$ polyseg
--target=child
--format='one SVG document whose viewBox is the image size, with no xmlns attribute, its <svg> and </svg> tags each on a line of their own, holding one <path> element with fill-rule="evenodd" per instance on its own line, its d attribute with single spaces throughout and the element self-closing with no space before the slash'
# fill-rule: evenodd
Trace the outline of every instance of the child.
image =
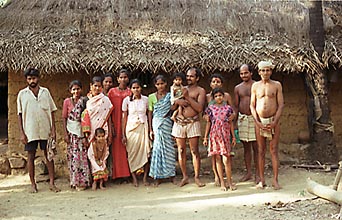
<svg viewBox="0 0 342 220">
<path fill-rule="evenodd" d="M 88 150 L 88 157 L 91 163 L 93 179 L 92 189 L 95 190 L 97 189 L 97 182 L 100 182 L 100 186 L 99 184 L 100 189 L 105 189 L 103 183 L 108 180 L 108 170 L 106 167 L 106 160 L 108 156 L 109 155 L 107 142 L 105 136 L 105 130 L 102 128 L 97 128 L 95 131 L 95 137 Z"/>
<path fill-rule="evenodd" d="M 171 105 L 173 105 L 176 100 L 183 98 L 183 92 L 182 94 L 183 86 L 182 84 L 185 80 L 185 76 L 183 73 L 179 72 L 180 73 L 175 73 L 172 78 L 173 78 L 173 84 L 170 88 L 171 98 Z M 171 110 L 164 116 L 166 117 L 172 114 L 171 118 L 174 122 L 176 119 L 176 117 L 178 117 L 182 119 L 184 119 L 182 106 L 179 106 L 178 109 L 176 109 L 173 113 Z"/>
<path fill-rule="evenodd" d="M 233 185 L 231 177 L 231 159 L 230 155 L 231 149 L 231 145 L 230 140 L 232 135 L 232 146 L 235 146 L 236 142 L 234 131 L 234 127 L 232 121 L 229 121 L 229 117 L 233 114 L 233 110 L 231 106 L 226 104 L 224 101 L 224 91 L 220 88 L 215 88 L 212 92 L 212 97 L 215 101 L 215 103 L 208 106 L 205 112 L 208 116 L 208 118 L 205 130 L 205 137 L 202 145 L 208 146 L 208 134 L 210 138 L 210 144 L 208 156 L 213 156 L 216 160 L 216 166 L 220 183 L 221 190 L 225 191 L 227 190 L 226 185 L 224 181 L 223 175 L 223 171 L 221 155 L 223 156 L 223 161 L 225 168 L 228 186 L 231 190 L 236 190 L 236 187 Z"/>
<path fill-rule="evenodd" d="M 212 90 L 216 88 L 222 88 L 223 86 L 224 80 L 221 74 L 217 73 L 213 73 L 209 78 L 210 86 Z M 215 178 L 215 184 L 216 186 L 220 186 L 219 179 L 216 167 L 216 158 L 214 157 L 212 157 L 212 168 Z M 225 103 L 231 106 L 233 106 L 232 98 L 231 97 L 229 93 L 225 92 L 224 95 L 223 99 L 223 103 Z M 208 106 L 215 103 L 215 101 L 212 97 L 212 91 L 206 95 L 206 102 Z M 234 113 L 229 116 L 229 121 L 233 121 L 235 117 L 235 113 Z M 208 116 L 204 114 L 203 118 L 206 120 L 208 120 Z M 234 152 L 230 152 L 230 156 L 234 156 Z M 236 136 L 236 132 L 235 135 L 237 139 L 237 143 L 239 143 L 238 137 Z M 210 142 L 208 144 L 210 147 Z"/>
</svg>

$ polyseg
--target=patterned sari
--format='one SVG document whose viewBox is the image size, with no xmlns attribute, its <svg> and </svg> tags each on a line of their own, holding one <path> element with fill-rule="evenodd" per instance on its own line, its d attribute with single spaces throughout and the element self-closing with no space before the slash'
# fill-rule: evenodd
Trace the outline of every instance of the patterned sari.
<svg viewBox="0 0 342 220">
<path fill-rule="evenodd" d="M 70 142 L 67 147 L 67 156 L 68 166 L 70 174 L 70 185 L 75 186 L 84 187 L 89 185 L 90 175 L 89 165 L 88 164 L 87 151 L 86 147 L 83 146 L 82 139 L 83 136 L 81 132 L 81 115 L 83 104 L 83 100 L 81 97 L 74 106 L 74 107 L 68 115 L 67 122 L 67 128 Z"/>
<path fill-rule="evenodd" d="M 153 126 L 154 138 L 152 152 L 151 160 L 150 171 L 149 175 L 155 179 L 159 179 L 171 177 L 175 176 L 175 165 L 176 159 L 174 145 L 174 141 L 171 135 L 172 127 L 172 120 L 169 118 L 171 117 L 163 118 L 170 109 L 171 105 L 170 97 L 170 93 L 168 93 L 162 98 L 158 101 L 155 93 L 149 95 L 149 110 L 153 111 L 152 128 Z"/>
</svg>

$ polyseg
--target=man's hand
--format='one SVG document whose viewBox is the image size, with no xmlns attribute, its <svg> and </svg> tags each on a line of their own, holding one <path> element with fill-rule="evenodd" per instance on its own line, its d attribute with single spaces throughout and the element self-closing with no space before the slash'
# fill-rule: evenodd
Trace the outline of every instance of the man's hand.
<svg viewBox="0 0 342 220">
<path fill-rule="evenodd" d="M 183 99 L 179 99 L 175 101 L 175 105 L 176 104 L 179 106 L 183 107 L 187 107 L 189 105 L 188 101 L 187 101 Z"/>
<path fill-rule="evenodd" d="M 26 134 L 22 133 L 20 139 L 23 144 L 27 144 L 28 142 L 28 140 Z"/>
</svg>

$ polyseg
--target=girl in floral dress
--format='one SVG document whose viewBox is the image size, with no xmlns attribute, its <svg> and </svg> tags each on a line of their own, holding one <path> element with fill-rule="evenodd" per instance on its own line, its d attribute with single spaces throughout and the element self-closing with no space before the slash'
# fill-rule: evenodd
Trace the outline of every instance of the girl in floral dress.
<svg viewBox="0 0 342 220">
<path fill-rule="evenodd" d="M 220 182 L 221 190 L 227 191 L 227 187 L 232 190 L 236 190 L 236 188 L 232 182 L 231 173 L 231 161 L 230 154 L 232 146 L 235 146 L 236 142 L 233 123 L 229 120 L 229 116 L 233 114 L 233 110 L 231 106 L 227 105 L 224 101 L 224 91 L 220 88 L 215 88 L 212 92 L 212 97 L 215 101 L 215 103 L 208 106 L 205 112 L 208 116 L 203 144 L 206 146 L 208 145 L 208 134 L 210 139 L 210 145 L 208 153 L 208 156 L 212 156 L 216 158 L 216 166 Z M 225 183 L 223 176 L 223 170 L 222 161 L 224 165 L 226 173 L 227 181 L 227 186 Z M 230 141 L 232 135 L 232 144 Z"/>
</svg>

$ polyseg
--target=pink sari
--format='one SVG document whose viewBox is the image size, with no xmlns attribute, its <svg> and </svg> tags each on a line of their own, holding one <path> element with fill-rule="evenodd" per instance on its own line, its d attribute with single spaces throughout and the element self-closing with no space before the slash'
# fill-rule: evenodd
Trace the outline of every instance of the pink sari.
<svg viewBox="0 0 342 220">
<path fill-rule="evenodd" d="M 111 102 L 108 97 L 101 93 L 101 94 L 98 95 L 90 98 L 87 102 L 86 106 L 86 110 L 84 112 L 82 119 L 82 126 L 90 126 L 90 132 L 88 138 L 89 142 L 93 141 L 95 132 L 96 129 L 100 127 L 104 129 L 106 132 L 106 139 L 108 136 L 108 125 L 107 121 L 111 114 L 113 107 L 112 103 Z"/>
</svg>

